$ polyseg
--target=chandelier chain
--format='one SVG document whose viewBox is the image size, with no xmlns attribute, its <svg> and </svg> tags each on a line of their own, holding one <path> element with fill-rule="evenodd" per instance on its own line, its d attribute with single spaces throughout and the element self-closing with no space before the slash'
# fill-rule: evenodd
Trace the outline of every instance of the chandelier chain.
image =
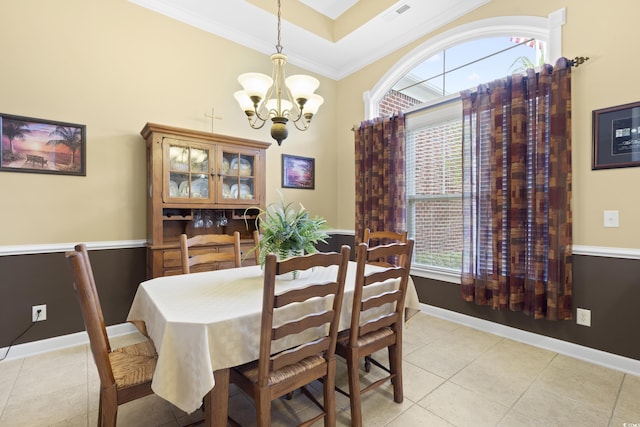
<svg viewBox="0 0 640 427">
<path fill-rule="evenodd" d="M 277 39 L 276 50 L 278 53 L 282 53 L 281 38 L 281 2 L 282 1 L 278 0 L 277 19 Z"/>
</svg>

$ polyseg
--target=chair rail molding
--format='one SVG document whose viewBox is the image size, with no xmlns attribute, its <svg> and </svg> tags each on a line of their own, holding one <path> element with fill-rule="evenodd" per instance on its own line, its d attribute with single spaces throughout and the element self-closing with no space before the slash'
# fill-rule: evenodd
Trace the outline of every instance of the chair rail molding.
<svg viewBox="0 0 640 427">
<path fill-rule="evenodd" d="M 39 254 L 65 252 L 73 249 L 76 243 L 54 243 L 52 244 L 39 244 L 4 246 L 0 246 L 0 256 Z M 578 255 L 594 256 L 627 259 L 640 259 L 640 248 L 622 248 L 581 245 L 573 245 L 572 250 L 573 254 Z M 144 248 L 147 244 L 147 240 L 122 240 L 120 241 L 105 241 L 85 242 L 89 250 L 125 249 L 134 248 Z M 354 230 L 342 229 L 330 229 L 326 231 L 331 235 L 338 235 L 355 236 Z"/>
<path fill-rule="evenodd" d="M 38 254 L 64 252 L 73 250 L 76 243 L 54 243 L 52 244 L 38 244 L 7 246 L 0 246 L 0 256 Z M 148 244 L 146 239 L 144 240 L 134 240 L 108 241 L 86 242 L 86 246 L 90 250 L 121 249 L 144 247 Z"/>
<path fill-rule="evenodd" d="M 580 255 L 604 257 L 628 259 L 640 259 L 640 249 L 630 248 L 601 247 L 596 246 L 573 245 L 572 250 L 574 255 Z"/>
</svg>

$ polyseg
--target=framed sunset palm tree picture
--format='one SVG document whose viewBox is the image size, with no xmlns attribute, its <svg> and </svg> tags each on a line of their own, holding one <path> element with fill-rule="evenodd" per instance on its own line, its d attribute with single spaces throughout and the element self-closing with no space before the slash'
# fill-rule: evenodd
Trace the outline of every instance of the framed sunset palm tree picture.
<svg viewBox="0 0 640 427">
<path fill-rule="evenodd" d="M 1 142 L 0 163 L 0 171 L 43 173 L 86 176 L 86 125 L 10 115 L 0 113 Z"/>
</svg>

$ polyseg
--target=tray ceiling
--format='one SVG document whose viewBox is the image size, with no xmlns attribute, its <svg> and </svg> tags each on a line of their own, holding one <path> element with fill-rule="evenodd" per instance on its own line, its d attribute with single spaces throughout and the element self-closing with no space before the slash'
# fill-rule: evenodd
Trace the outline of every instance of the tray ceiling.
<svg viewBox="0 0 640 427">
<path fill-rule="evenodd" d="M 281 44 L 291 63 L 324 76 L 338 80 L 349 75 L 404 46 L 485 4 L 491 0 L 367 0 L 283 0 L 282 5 L 282 27 Z M 275 53 L 277 19 L 275 15 L 277 1 L 250 0 L 128 0 L 136 4 L 268 55 Z"/>
</svg>

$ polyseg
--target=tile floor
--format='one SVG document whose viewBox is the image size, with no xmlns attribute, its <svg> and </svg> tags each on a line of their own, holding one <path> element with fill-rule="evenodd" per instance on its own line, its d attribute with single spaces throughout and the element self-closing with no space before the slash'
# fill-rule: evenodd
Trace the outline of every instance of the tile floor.
<svg viewBox="0 0 640 427">
<path fill-rule="evenodd" d="M 424 314 L 419 314 L 409 322 L 404 338 L 404 403 L 393 403 L 391 387 L 386 385 L 366 395 L 363 401 L 364 424 L 368 427 L 380 426 L 399 427 L 426 426 L 585 426 L 589 427 L 610 426 L 623 427 L 640 426 L 640 378 L 588 363 L 463 326 Z M 99 379 L 88 346 L 83 345 L 36 356 L 0 362 L 0 427 L 57 426 L 96 426 Z M 155 395 L 119 407 L 118 426 L 185 426 L 203 415 L 197 412 L 189 416 Z M 316 410 L 304 397 L 296 394 L 293 400 L 277 400 L 273 407 L 273 425 L 278 426 L 294 425 Z M 231 390 L 230 415 L 244 426 L 255 425 L 254 410 L 250 400 L 236 390 Z M 348 399 L 337 393 L 338 426 L 350 426 Z M 338 385 L 346 387 L 346 366 L 339 361 Z M 139 339 L 134 335 L 113 338 L 114 347 Z M 365 382 L 375 375 L 375 367 L 370 374 L 363 374 Z"/>
</svg>

